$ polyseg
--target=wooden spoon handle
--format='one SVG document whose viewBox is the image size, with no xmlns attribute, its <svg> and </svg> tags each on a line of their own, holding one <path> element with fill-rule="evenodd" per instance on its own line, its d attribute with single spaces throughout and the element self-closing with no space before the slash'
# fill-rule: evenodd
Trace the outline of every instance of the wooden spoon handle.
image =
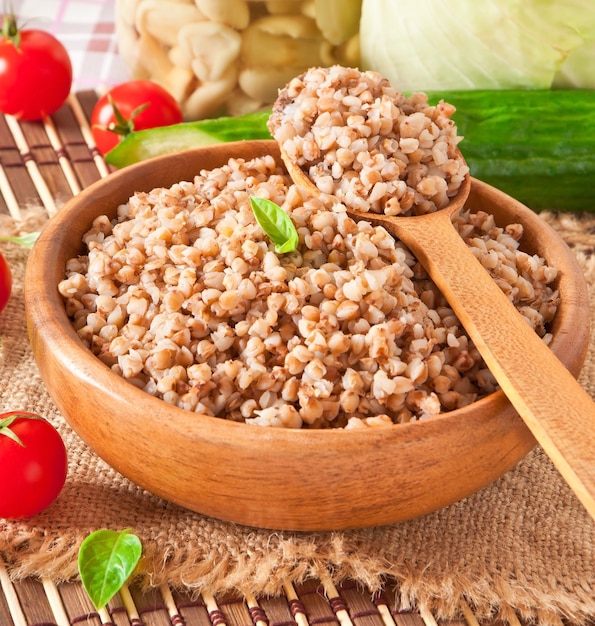
<svg viewBox="0 0 595 626">
<path fill-rule="evenodd" d="M 506 395 L 549 457 L 591 515 L 595 519 L 595 404 L 588 394 L 526 322 L 469 249 L 453 226 L 449 216 L 438 212 L 424 220 L 404 218 L 396 229 L 399 237 L 415 254 L 447 299 Z"/>
</svg>

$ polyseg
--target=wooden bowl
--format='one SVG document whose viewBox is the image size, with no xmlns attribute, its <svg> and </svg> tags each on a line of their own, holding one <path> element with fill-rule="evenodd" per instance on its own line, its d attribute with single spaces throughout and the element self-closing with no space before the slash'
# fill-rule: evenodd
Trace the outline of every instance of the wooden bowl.
<svg viewBox="0 0 595 626">
<path fill-rule="evenodd" d="M 183 411 L 147 394 L 110 371 L 81 343 L 67 316 L 57 285 L 64 275 L 66 261 L 81 251 L 81 238 L 98 214 L 115 215 L 117 205 L 126 202 L 132 193 L 189 179 L 200 169 L 222 165 L 230 156 L 247 157 L 279 152 L 273 141 L 250 141 L 199 148 L 157 158 L 125 168 L 90 186 L 64 206 L 46 227 L 32 251 L 27 267 L 25 297 L 29 336 L 41 375 L 60 411 L 85 442 L 113 468 L 150 492 L 200 513 L 247 525 L 285 530 L 325 530 L 382 525 L 421 516 L 470 495 L 509 471 L 536 443 L 501 391 L 465 407 L 429 420 L 380 429 L 307 431 L 257 427 Z M 469 204 L 496 214 L 498 222 L 521 222 L 525 228 L 522 249 L 538 253 L 559 268 L 560 307 L 554 322 L 552 350 L 576 377 L 585 358 L 588 341 L 588 300 L 586 284 L 576 260 L 561 238 L 535 213 L 503 193 L 474 179 Z"/>
</svg>

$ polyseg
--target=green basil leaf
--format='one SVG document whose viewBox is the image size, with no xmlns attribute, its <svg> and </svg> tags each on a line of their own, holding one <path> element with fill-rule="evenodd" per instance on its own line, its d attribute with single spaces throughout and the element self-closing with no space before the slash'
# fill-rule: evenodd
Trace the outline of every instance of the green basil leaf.
<svg viewBox="0 0 595 626">
<path fill-rule="evenodd" d="M 40 233 L 38 232 L 33 232 L 22 236 L 12 236 L 0 237 L 0 241 L 5 241 L 15 243 L 23 246 L 28 248 L 32 248 Z"/>
<path fill-rule="evenodd" d="M 140 560 L 142 549 L 140 539 L 128 529 L 119 532 L 105 529 L 92 532 L 82 543 L 79 549 L 78 560 L 78 568 L 82 583 L 89 597 L 97 610 L 102 609 L 121 588 L 131 575 Z"/>
<path fill-rule="evenodd" d="M 299 236 L 296 228 L 291 219 L 282 208 L 269 199 L 250 196 L 250 202 L 252 210 L 258 223 L 274 244 L 276 252 L 280 254 L 296 251 L 299 243 Z"/>
</svg>

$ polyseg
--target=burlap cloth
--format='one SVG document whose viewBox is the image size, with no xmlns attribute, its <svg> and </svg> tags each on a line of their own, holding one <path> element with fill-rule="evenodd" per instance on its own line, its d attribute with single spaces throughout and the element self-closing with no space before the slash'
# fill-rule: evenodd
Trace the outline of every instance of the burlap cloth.
<svg viewBox="0 0 595 626">
<path fill-rule="evenodd" d="M 51 401 L 40 378 L 27 340 L 23 301 L 23 274 L 27 251 L 13 244 L 0 244 L 14 271 L 14 293 L 7 308 L 0 316 L 1 353 L 0 372 L 0 410 L 26 409 L 46 415 L 62 434 L 70 455 L 69 476 L 60 497 L 48 510 L 31 520 L 15 522 L 0 520 L 0 553 L 14 579 L 36 574 L 59 581 L 77 576 L 76 556 L 80 542 L 91 530 L 133 528 L 143 542 L 142 582 L 150 586 L 166 582 L 173 586 L 184 585 L 201 591 L 264 594 L 281 592 L 286 579 L 296 583 L 327 571 L 334 580 L 352 578 L 376 591 L 387 576 L 395 578 L 400 589 L 400 608 L 425 607 L 444 617 L 456 615 L 461 598 L 473 606 L 476 616 L 499 615 L 503 618 L 513 610 L 525 618 L 535 617 L 540 624 L 559 624 L 559 616 L 581 625 L 595 616 L 595 524 L 540 449 L 536 449 L 496 483 L 467 499 L 421 519 L 373 529 L 331 533 L 269 532 L 222 522 L 181 509 L 135 486 L 96 457 L 69 428 Z M 543 215 L 560 231 L 575 251 L 591 285 L 591 319 L 595 317 L 595 218 L 578 222 L 570 216 Z M 595 397 L 595 344 L 593 340 L 580 380 Z"/>
</svg>

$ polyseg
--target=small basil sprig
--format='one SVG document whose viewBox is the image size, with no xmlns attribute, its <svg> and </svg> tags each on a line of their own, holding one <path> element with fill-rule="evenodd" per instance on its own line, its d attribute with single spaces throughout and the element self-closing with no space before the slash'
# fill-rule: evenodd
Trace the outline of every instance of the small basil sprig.
<svg viewBox="0 0 595 626">
<path fill-rule="evenodd" d="M 296 251 L 299 243 L 299 236 L 296 228 L 292 221 L 282 208 L 270 200 L 263 198 L 251 196 L 250 201 L 251 207 L 257 221 L 260 226 L 275 245 L 275 251 L 280 254 L 288 253 Z"/>
<path fill-rule="evenodd" d="M 78 567 L 83 587 L 97 610 L 101 610 L 122 587 L 135 569 L 140 559 L 142 552 L 141 540 L 129 530 L 117 531 L 102 529 L 94 532 L 87 536 L 81 544 L 78 555 Z"/>
</svg>

